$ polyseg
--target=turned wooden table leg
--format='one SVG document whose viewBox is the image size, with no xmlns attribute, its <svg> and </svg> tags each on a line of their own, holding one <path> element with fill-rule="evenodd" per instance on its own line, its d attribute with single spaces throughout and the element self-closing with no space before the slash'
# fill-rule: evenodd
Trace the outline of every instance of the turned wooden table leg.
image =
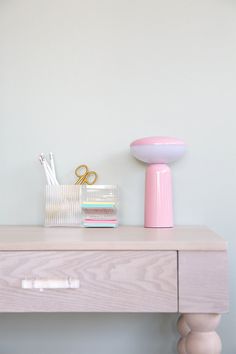
<svg viewBox="0 0 236 354">
<path fill-rule="evenodd" d="M 220 354 L 222 349 L 220 337 L 218 335 L 215 331 L 220 321 L 220 315 L 216 314 L 185 314 L 180 317 L 177 326 L 180 333 L 181 337 L 178 344 L 178 354 Z"/>
<path fill-rule="evenodd" d="M 177 348 L 178 354 L 187 354 L 186 349 L 186 336 L 189 334 L 190 330 L 189 326 L 188 325 L 185 320 L 185 316 L 184 315 L 180 315 L 180 316 L 177 323 L 177 328 L 179 333 L 181 337 L 178 342 Z"/>
</svg>

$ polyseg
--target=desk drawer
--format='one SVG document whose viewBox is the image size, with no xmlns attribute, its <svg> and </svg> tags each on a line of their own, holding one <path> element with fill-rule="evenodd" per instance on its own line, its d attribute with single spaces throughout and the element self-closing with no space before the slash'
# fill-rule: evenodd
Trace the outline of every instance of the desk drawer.
<svg viewBox="0 0 236 354">
<path fill-rule="evenodd" d="M 0 252 L 0 312 L 177 312 L 177 255 L 175 251 L 39 251 L 29 251 L 7 252 Z"/>
</svg>

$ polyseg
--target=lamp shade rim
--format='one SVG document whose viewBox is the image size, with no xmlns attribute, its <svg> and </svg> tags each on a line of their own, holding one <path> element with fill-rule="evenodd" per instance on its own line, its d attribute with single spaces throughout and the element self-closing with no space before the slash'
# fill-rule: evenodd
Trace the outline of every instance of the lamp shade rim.
<svg viewBox="0 0 236 354">
<path fill-rule="evenodd" d="M 147 137 L 139 139 L 136 140 L 131 143 L 130 146 L 147 145 L 185 145 L 185 143 L 183 140 L 171 137 L 162 137 L 155 136 L 151 137 Z"/>
</svg>

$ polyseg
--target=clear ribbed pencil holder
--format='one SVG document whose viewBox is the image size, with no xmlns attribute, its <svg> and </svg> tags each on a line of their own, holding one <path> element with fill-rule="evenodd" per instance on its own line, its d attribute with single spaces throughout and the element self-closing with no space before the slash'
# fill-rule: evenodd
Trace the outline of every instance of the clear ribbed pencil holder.
<svg viewBox="0 0 236 354">
<path fill-rule="evenodd" d="M 80 226 L 80 186 L 76 185 L 58 185 L 60 186 L 46 185 L 45 204 L 45 226 Z"/>
</svg>

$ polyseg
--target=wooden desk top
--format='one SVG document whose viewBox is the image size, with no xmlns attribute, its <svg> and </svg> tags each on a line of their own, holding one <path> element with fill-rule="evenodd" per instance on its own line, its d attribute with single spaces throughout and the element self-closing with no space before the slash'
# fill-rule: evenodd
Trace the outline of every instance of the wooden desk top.
<svg viewBox="0 0 236 354">
<path fill-rule="evenodd" d="M 212 231 L 205 227 L 179 227 L 164 229 L 146 229 L 140 226 L 122 226 L 115 229 L 93 228 L 47 228 L 40 226 L 0 226 L 0 251 L 25 251 L 30 250 L 34 251 L 61 250 L 163 250 L 196 251 L 223 251 L 227 249 L 227 242 Z"/>
</svg>

